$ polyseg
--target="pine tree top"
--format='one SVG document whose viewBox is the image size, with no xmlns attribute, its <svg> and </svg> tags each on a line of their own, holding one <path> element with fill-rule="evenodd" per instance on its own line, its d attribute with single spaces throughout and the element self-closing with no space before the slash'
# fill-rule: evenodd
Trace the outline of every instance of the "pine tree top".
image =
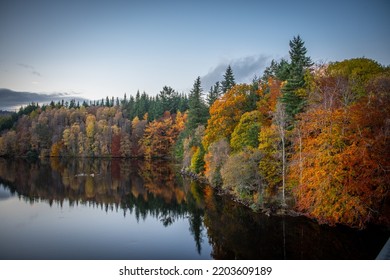
<svg viewBox="0 0 390 280">
<path fill-rule="evenodd" d="M 227 68 L 225 73 L 223 77 L 224 77 L 224 79 L 221 84 L 222 84 L 222 91 L 225 93 L 232 88 L 235 84 L 235 80 L 233 72 L 231 67 L 230 64 Z"/>
<path fill-rule="evenodd" d="M 306 56 L 307 50 L 305 46 L 304 47 L 304 42 L 301 38 L 299 34 L 298 36 L 294 36 L 292 40 L 290 40 L 289 44 L 290 48 L 289 53 L 291 61 L 291 66 L 294 67 L 301 67 L 306 68 L 312 66 L 313 64 L 310 57 Z"/>
</svg>

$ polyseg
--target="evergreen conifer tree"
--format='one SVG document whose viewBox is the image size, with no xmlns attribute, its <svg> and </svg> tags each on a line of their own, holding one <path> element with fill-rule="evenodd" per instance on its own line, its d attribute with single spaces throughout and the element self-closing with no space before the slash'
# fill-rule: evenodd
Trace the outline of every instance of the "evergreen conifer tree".
<svg viewBox="0 0 390 280">
<path fill-rule="evenodd" d="M 206 124 L 207 120 L 208 111 L 206 106 L 202 98 L 202 94 L 201 81 L 199 76 L 195 81 L 192 89 L 189 96 L 189 109 L 188 116 L 187 129 L 191 131 L 195 129 L 199 125 Z"/>
<path fill-rule="evenodd" d="M 235 85 L 235 81 L 234 77 L 233 72 L 230 65 L 227 68 L 225 73 L 223 77 L 224 77 L 224 80 L 222 82 L 222 92 L 225 93 L 229 90 Z"/>
<path fill-rule="evenodd" d="M 283 96 L 282 96 L 281 100 L 284 104 L 288 119 L 290 123 L 293 121 L 295 115 L 303 110 L 305 104 L 305 100 L 304 96 L 297 91 L 305 86 L 305 82 L 304 77 L 306 69 L 307 69 L 314 64 L 311 61 L 310 57 L 306 56 L 307 51 L 302 40 L 299 35 L 289 42 L 290 48 L 289 52 L 291 61 L 289 67 L 287 82 L 285 86 L 282 89 Z"/>
<path fill-rule="evenodd" d="M 180 93 L 180 101 L 178 106 L 178 110 L 183 113 L 189 109 L 189 103 L 188 105 L 189 101 L 188 98 L 186 94 L 182 93 L 181 95 Z"/>
<path fill-rule="evenodd" d="M 302 67 L 300 68 L 306 69 L 311 66 L 313 65 L 313 64 L 310 57 L 306 56 L 307 50 L 305 46 L 304 45 L 304 41 L 300 38 L 299 34 L 298 36 L 293 38 L 289 43 L 290 48 L 289 53 L 291 61 L 291 66 Z"/>
<path fill-rule="evenodd" d="M 217 81 L 214 86 L 211 86 L 209 93 L 207 97 L 207 102 L 209 106 L 210 107 L 214 102 L 221 94 L 221 87 L 220 82 Z"/>
<path fill-rule="evenodd" d="M 167 86 L 164 86 L 159 95 L 160 100 L 163 110 L 163 112 L 168 111 L 172 114 L 172 113 L 176 113 L 177 109 L 177 106 L 175 106 L 175 96 L 177 95 L 175 91 L 171 87 Z"/>
</svg>

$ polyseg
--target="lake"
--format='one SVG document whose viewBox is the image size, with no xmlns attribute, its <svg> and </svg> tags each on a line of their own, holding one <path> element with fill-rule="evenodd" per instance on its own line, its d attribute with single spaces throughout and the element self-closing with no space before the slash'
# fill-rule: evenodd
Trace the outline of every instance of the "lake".
<svg viewBox="0 0 390 280">
<path fill-rule="evenodd" d="M 321 225 L 304 217 L 280 217 L 257 214 L 223 196 L 217 195 L 212 188 L 180 177 L 178 166 L 165 161 L 153 161 L 88 159 L 62 160 L 55 158 L 33 161 L 18 159 L 13 160 L 0 158 L 0 259 L 141 259 L 182 259 L 186 260 L 201 259 L 374 259 L 388 238 L 390 232 L 375 226 L 365 230 L 355 230 L 340 226 L 332 227 Z"/>
</svg>

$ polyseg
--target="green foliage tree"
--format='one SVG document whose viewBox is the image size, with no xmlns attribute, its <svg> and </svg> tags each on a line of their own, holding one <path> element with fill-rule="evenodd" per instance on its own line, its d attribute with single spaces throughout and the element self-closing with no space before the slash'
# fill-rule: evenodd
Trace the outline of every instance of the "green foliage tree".
<svg viewBox="0 0 390 280">
<path fill-rule="evenodd" d="M 285 105 L 285 109 L 290 122 L 292 122 L 296 114 L 302 111 L 305 105 L 305 100 L 304 91 L 299 90 L 305 86 L 305 80 L 304 78 L 305 72 L 312 64 L 310 57 L 306 56 L 307 51 L 303 41 L 299 35 L 289 42 L 290 48 L 289 52 L 291 61 L 289 67 L 289 74 L 285 85 L 282 90 L 283 95 L 281 99 Z"/>
<path fill-rule="evenodd" d="M 225 93 L 231 89 L 236 84 L 235 81 L 234 75 L 232 69 L 230 65 L 227 68 L 223 77 L 224 79 L 221 84 L 222 88 L 222 93 Z"/>
<path fill-rule="evenodd" d="M 351 93 L 349 99 L 342 102 L 346 103 L 350 103 L 365 95 L 366 95 L 366 86 L 369 81 L 376 76 L 381 73 L 385 72 L 385 68 L 375 61 L 370 59 L 364 58 L 353 58 L 355 59 L 350 59 L 339 62 L 334 62 L 329 64 L 327 71 L 331 77 L 336 77 L 346 79 L 349 88 Z"/>
<path fill-rule="evenodd" d="M 198 147 L 202 146 L 201 142 L 204 135 L 205 129 L 204 125 L 200 125 L 190 134 L 189 135 L 187 130 L 187 135 L 184 133 L 185 136 L 182 142 L 183 148 L 183 155 L 182 168 L 186 170 L 189 170 L 191 166 L 191 161 L 194 154 Z"/>
<path fill-rule="evenodd" d="M 221 88 L 220 82 L 217 81 L 214 86 L 211 86 L 210 90 L 207 97 L 207 102 L 209 107 L 219 98 L 222 93 Z"/>
<path fill-rule="evenodd" d="M 192 89 L 189 96 L 189 107 L 188 116 L 187 129 L 190 131 L 194 131 L 194 129 L 200 125 L 205 125 L 207 121 L 208 113 L 207 107 L 204 102 L 202 96 L 202 94 L 201 81 L 199 76 L 195 81 Z"/>
<path fill-rule="evenodd" d="M 255 110 L 250 112 L 247 112 L 242 115 L 238 124 L 233 131 L 232 136 L 230 142 L 231 146 L 234 151 L 238 151 L 242 150 L 247 147 L 255 148 L 259 145 L 258 138 L 263 117 L 259 110 Z"/>
<path fill-rule="evenodd" d="M 176 95 L 177 97 L 177 94 L 173 88 L 166 86 L 164 86 L 162 90 L 160 92 L 158 96 L 159 96 L 159 101 L 163 110 L 163 112 L 167 111 L 171 113 L 171 114 L 176 113 L 176 112 L 178 109 L 178 104 L 176 104 L 177 100 Z"/>
<path fill-rule="evenodd" d="M 263 83 L 267 83 L 270 77 L 275 79 L 275 78 L 281 81 L 286 81 L 289 77 L 290 65 L 287 60 L 281 58 L 280 62 L 278 62 L 274 60 L 272 60 L 270 66 L 266 67 L 263 73 L 263 75 L 261 79 Z"/>
<path fill-rule="evenodd" d="M 191 168 L 190 166 L 192 172 L 199 174 L 203 173 L 205 164 L 204 159 L 205 154 L 205 150 L 201 144 L 200 146 L 196 147 L 195 153 L 193 155 L 191 161 Z"/>
</svg>

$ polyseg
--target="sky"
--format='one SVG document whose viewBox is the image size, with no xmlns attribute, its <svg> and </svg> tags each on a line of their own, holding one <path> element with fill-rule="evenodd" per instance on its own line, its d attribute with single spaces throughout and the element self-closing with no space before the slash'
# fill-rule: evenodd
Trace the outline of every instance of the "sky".
<svg viewBox="0 0 390 280">
<path fill-rule="evenodd" d="M 26 99 L 29 93 L 42 94 L 51 97 L 73 96 L 93 100 L 114 96 L 135 95 L 137 90 L 152 95 L 158 94 L 166 84 L 180 92 L 188 93 L 197 77 L 201 77 L 205 94 L 215 82 L 221 80 L 227 66 L 231 64 L 237 83 L 250 82 L 255 75 L 259 76 L 272 59 L 288 58 L 289 41 L 299 34 L 304 41 L 309 55 L 314 62 L 332 62 L 357 57 L 371 58 L 384 65 L 390 65 L 390 1 L 385 0 L 349 1 L 336 0 L 322 1 L 288 1 L 279 0 L 199 1 L 103 0 L 88 1 L 78 0 L 0 0 L 0 89 L 11 90 L 15 100 Z M 5 94 L 0 94 L 0 109 L 6 108 L 3 98 Z"/>
</svg>

